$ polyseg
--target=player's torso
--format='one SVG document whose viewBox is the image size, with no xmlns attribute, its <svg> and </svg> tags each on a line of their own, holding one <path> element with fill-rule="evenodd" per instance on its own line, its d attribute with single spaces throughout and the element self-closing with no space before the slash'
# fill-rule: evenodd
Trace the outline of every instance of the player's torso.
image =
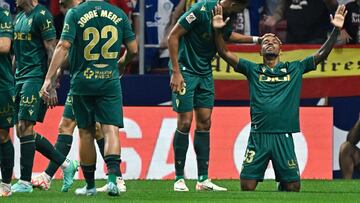
<svg viewBox="0 0 360 203">
<path fill-rule="evenodd" d="M 179 61 L 184 66 L 182 70 L 191 69 L 187 72 L 203 75 L 211 74 L 212 71 L 211 66 L 211 61 L 216 53 L 216 48 L 214 40 L 214 34 L 212 26 L 212 15 L 211 13 L 216 4 L 216 1 L 203 1 L 192 5 L 200 9 L 200 16 L 196 17 L 191 15 L 191 14 L 186 17 L 186 21 L 190 22 L 193 20 L 199 20 L 196 25 L 189 31 L 184 35 L 180 42 Z M 195 18 L 201 18 L 199 19 L 193 19 Z"/>
<path fill-rule="evenodd" d="M 11 62 L 10 54 L 0 54 L 0 91 L 2 90 L 6 90 L 10 89 L 14 87 L 14 77 L 12 73 L 12 69 Z M 13 28 L 11 20 L 10 12 L 2 8 L 0 8 L 0 29 L 1 37 L 3 37 L 10 34 L 9 38 L 13 38 Z"/>
<path fill-rule="evenodd" d="M 249 78 L 250 99 L 252 122 L 252 131 L 269 132 L 290 132 L 298 130 L 298 110 L 299 106 L 302 75 L 301 68 L 297 66 L 297 63 L 278 63 L 275 67 L 271 68 L 263 64 L 259 64 L 254 68 L 255 70 Z"/>
<path fill-rule="evenodd" d="M 49 21 L 47 25 L 39 25 L 37 21 L 38 19 L 38 15 L 45 15 L 45 7 L 38 5 L 29 13 L 21 12 L 17 15 L 15 20 L 14 27 L 14 38 L 13 49 L 15 54 L 16 60 L 16 74 L 15 76 L 17 80 L 28 78 L 43 78 L 46 72 L 47 66 L 47 57 L 46 51 L 43 40 L 41 36 L 40 26 L 52 26 L 51 21 Z"/>
<path fill-rule="evenodd" d="M 112 87 L 116 89 L 119 88 L 119 78 L 118 65 L 117 63 L 121 49 L 123 38 L 122 21 L 126 18 L 125 14 L 115 7 L 107 3 L 99 1 L 90 1 L 80 5 L 75 11 L 77 24 L 76 25 L 76 36 L 74 41 L 71 59 L 71 69 L 73 74 L 72 81 L 72 90 L 74 94 L 107 94 Z M 105 88 L 102 92 L 101 88 Z"/>
</svg>

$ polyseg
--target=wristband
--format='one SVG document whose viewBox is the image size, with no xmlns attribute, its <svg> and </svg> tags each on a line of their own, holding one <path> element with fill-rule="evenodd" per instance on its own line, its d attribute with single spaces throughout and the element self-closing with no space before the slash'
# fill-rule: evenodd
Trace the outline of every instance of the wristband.
<svg viewBox="0 0 360 203">
<path fill-rule="evenodd" d="M 258 43 L 259 37 L 255 36 L 252 37 L 253 43 L 259 44 Z"/>
</svg>

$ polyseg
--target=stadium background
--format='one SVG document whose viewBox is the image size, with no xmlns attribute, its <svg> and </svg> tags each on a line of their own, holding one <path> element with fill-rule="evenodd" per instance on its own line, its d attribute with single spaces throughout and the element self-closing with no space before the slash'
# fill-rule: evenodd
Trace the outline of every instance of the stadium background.
<svg viewBox="0 0 360 203">
<path fill-rule="evenodd" d="M 319 120 L 330 122 L 323 128 L 313 129 L 310 134 L 305 136 L 307 142 L 316 138 L 315 147 L 319 147 L 328 142 L 332 148 L 322 151 L 331 154 L 323 157 L 325 162 L 332 165 L 315 178 L 332 178 L 328 171 L 332 169 L 334 179 L 340 177 L 338 161 L 338 153 L 340 145 L 345 139 L 348 131 L 358 118 L 360 110 L 360 46 L 341 46 L 337 48 L 337 52 L 332 52 L 335 62 L 326 64 L 326 70 L 333 70 L 330 76 L 322 72 L 315 76 L 305 80 L 303 86 L 303 94 L 300 106 L 327 106 L 333 109 L 320 107 L 315 110 L 321 112 L 327 109 L 327 113 L 320 113 L 317 117 L 307 116 L 307 122 L 313 123 Z M 145 52 L 145 60 L 143 69 L 145 74 L 127 74 L 122 77 L 121 82 L 123 89 L 124 104 L 127 109 L 124 116 L 130 118 L 127 124 L 131 126 L 131 120 L 142 119 L 140 126 L 145 125 L 145 131 L 150 133 L 148 128 L 155 128 L 146 124 L 152 120 L 153 114 L 159 120 L 154 131 L 161 131 L 160 120 L 174 117 L 169 107 L 156 107 L 160 106 L 170 106 L 169 76 L 165 70 L 158 71 L 147 71 L 146 54 Z M 225 125 L 247 116 L 246 109 L 238 109 L 238 106 L 245 107 L 249 105 L 247 94 L 247 85 L 245 81 L 227 72 L 228 68 L 225 63 L 215 60 L 214 65 L 216 92 L 216 109 L 222 107 L 227 110 L 231 109 L 242 112 L 237 114 L 240 118 L 225 118 L 221 116 L 215 116 L 215 132 L 220 132 L 224 126 L 216 125 L 217 122 L 225 121 Z M 56 130 L 62 107 L 50 111 L 43 126 L 37 126 L 53 143 L 57 135 Z M 64 104 L 69 86 L 69 75 L 65 74 L 61 80 L 61 87 L 59 91 L 60 105 Z M 241 53 L 247 53 L 251 56 L 257 56 L 254 51 L 259 47 L 255 46 L 232 45 L 232 49 Z M 147 172 L 140 172 L 140 176 L 129 176 L 129 178 L 170 178 L 173 173 L 165 173 L 167 176 L 146 176 L 151 168 L 151 157 L 147 157 L 148 163 Z M 59 11 L 57 1 L 43 0 L 39 2 L 48 6 L 55 16 Z M 293 45 L 298 49 L 305 50 L 296 57 L 303 58 L 315 48 L 304 45 Z M 159 39 L 140 45 L 148 50 L 157 50 L 159 43 Z M 46 163 L 39 163 L 46 160 L 37 155 L 34 172 L 39 172 L 43 170 Z M 139 111 L 148 112 L 147 119 L 139 115 L 127 116 L 126 112 Z M 144 22 L 156 22 L 161 20 L 153 14 L 145 17 Z M 124 135 L 120 135 L 125 141 L 126 146 L 142 144 L 129 141 Z M 128 167 L 132 167 L 130 161 L 122 165 L 124 171 Z M 5 1 L 11 5 L 10 9 L 14 12 L 14 3 L 10 0 Z M 154 152 L 156 142 L 153 140 L 151 147 L 150 152 Z M 344 59 L 343 54 L 345 50 L 350 51 Z M 154 23 L 154 29 L 158 29 L 159 24 Z M 342 64 L 336 65 L 336 60 L 341 60 Z M 294 48 L 288 46 L 289 54 Z M 101 178 L 101 170 L 98 170 L 98 177 Z M 222 135 L 224 139 L 228 139 L 227 135 Z M 231 75 L 225 77 L 221 73 Z M 332 136 L 327 137 L 325 131 Z M 235 178 L 236 170 L 231 178 Z M 148 34 L 153 36 L 155 31 Z M 233 160 L 234 164 L 240 160 Z M 159 134 L 155 133 L 153 139 Z M 136 139 L 136 131 L 135 133 L 133 138 Z M 165 116 L 160 112 L 166 112 Z M 165 163 L 171 163 L 171 159 Z M 351 64 L 346 65 L 351 60 Z M 348 71 L 352 73 L 343 73 Z M 305 178 L 314 178 L 310 176 Z M 230 112 L 227 116 L 231 116 Z"/>
</svg>

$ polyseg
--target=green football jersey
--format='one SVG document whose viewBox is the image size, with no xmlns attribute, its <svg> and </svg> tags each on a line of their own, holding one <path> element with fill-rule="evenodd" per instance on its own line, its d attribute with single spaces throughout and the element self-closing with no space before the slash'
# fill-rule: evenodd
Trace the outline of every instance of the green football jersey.
<svg viewBox="0 0 360 203">
<path fill-rule="evenodd" d="M 181 16 L 178 22 L 187 32 L 185 35 L 180 38 L 179 42 L 178 59 L 181 71 L 190 73 L 198 75 L 205 75 L 212 74 L 211 62 L 217 51 L 214 39 L 214 31 L 212 25 L 212 11 L 217 4 L 218 4 L 218 0 L 205 0 L 195 4 L 185 13 Z M 231 23 L 228 23 L 224 30 L 224 38 L 227 40 L 231 34 Z M 172 70 L 172 65 L 170 61 L 169 66 Z"/>
<path fill-rule="evenodd" d="M 47 73 L 47 67 L 48 65 L 46 49 L 44 45 L 44 40 L 51 40 L 56 38 L 56 33 L 53 22 L 53 18 L 49 11 L 43 6 L 39 4 L 28 13 L 21 11 L 16 17 L 14 27 L 14 40 L 13 47 L 16 59 L 16 71 L 15 78 L 17 83 L 20 83 L 31 80 L 42 81 Z"/>
<path fill-rule="evenodd" d="M 0 87 L 1 91 L 5 91 L 14 88 L 14 77 L 12 72 L 12 68 L 10 54 L 0 54 Z M 12 20 L 10 12 L 0 7 L 0 37 L 6 37 L 12 39 L 13 39 L 13 27 Z"/>
<path fill-rule="evenodd" d="M 72 76 L 71 81 L 71 91 L 73 95 L 117 95 L 116 91 L 121 91 L 119 79 L 118 60 L 120 55 L 122 42 L 126 43 L 135 40 L 135 34 L 132 32 L 131 25 L 125 13 L 120 9 L 104 1 L 89 1 L 89 0 L 70 10 L 69 10 L 66 16 L 63 31 L 61 36 L 61 40 L 66 40 L 72 43 L 73 49 L 70 56 L 71 72 Z"/>
<path fill-rule="evenodd" d="M 263 64 L 256 64 L 244 59 L 240 59 L 235 69 L 238 72 L 242 73 L 247 76 L 249 85 L 250 97 L 251 125 L 251 132 L 272 133 L 291 133 L 300 131 L 299 122 L 299 109 L 302 78 L 302 74 L 315 69 L 314 57 L 310 56 L 301 61 L 285 62 L 286 63 L 279 62 L 275 67 L 271 68 Z"/>
</svg>

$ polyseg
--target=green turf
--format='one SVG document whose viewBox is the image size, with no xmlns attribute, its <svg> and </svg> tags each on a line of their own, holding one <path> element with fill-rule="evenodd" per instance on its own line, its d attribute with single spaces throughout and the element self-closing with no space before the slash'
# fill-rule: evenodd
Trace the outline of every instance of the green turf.
<svg viewBox="0 0 360 203">
<path fill-rule="evenodd" d="M 229 191 L 225 192 L 195 192 L 195 181 L 186 181 L 191 192 L 181 193 L 172 191 L 173 181 L 160 181 L 156 180 L 140 181 L 126 181 L 128 192 L 122 193 L 120 197 L 110 197 L 103 193 L 99 193 L 95 196 L 91 197 L 80 197 L 74 195 L 74 188 L 83 186 L 83 182 L 77 181 L 68 193 L 63 193 L 59 192 L 61 185 L 61 181 L 53 181 L 50 191 L 41 191 L 36 188 L 32 194 L 22 194 L 16 193 L 8 198 L 0 198 L 0 202 L 19 202 L 24 203 L 29 202 L 33 203 L 46 202 L 84 202 L 88 203 L 97 202 L 101 203 L 106 202 L 172 202 L 179 202 L 183 203 L 192 202 L 241 202 L 245 203 L 262 202 L 292 202 L 329 202 L 333 203 L 342 202 L 360 202 L 360 181 L 353 180 L 351 181 L 338 180 L 332 181 L 306 180 L 302 180 L 302 188 L 300 193 L 277 192 L 275 182 L 270 180 L 259 184 L 258 189 L 254 192 L 241 192 L 239 189 L 239 180 L 218 180 L 214 182 L 222 186 L 227 187 Z M 99 187 L 104 185 L 106 181 L 97 181 L 97 186 Z"/>
</svg>

